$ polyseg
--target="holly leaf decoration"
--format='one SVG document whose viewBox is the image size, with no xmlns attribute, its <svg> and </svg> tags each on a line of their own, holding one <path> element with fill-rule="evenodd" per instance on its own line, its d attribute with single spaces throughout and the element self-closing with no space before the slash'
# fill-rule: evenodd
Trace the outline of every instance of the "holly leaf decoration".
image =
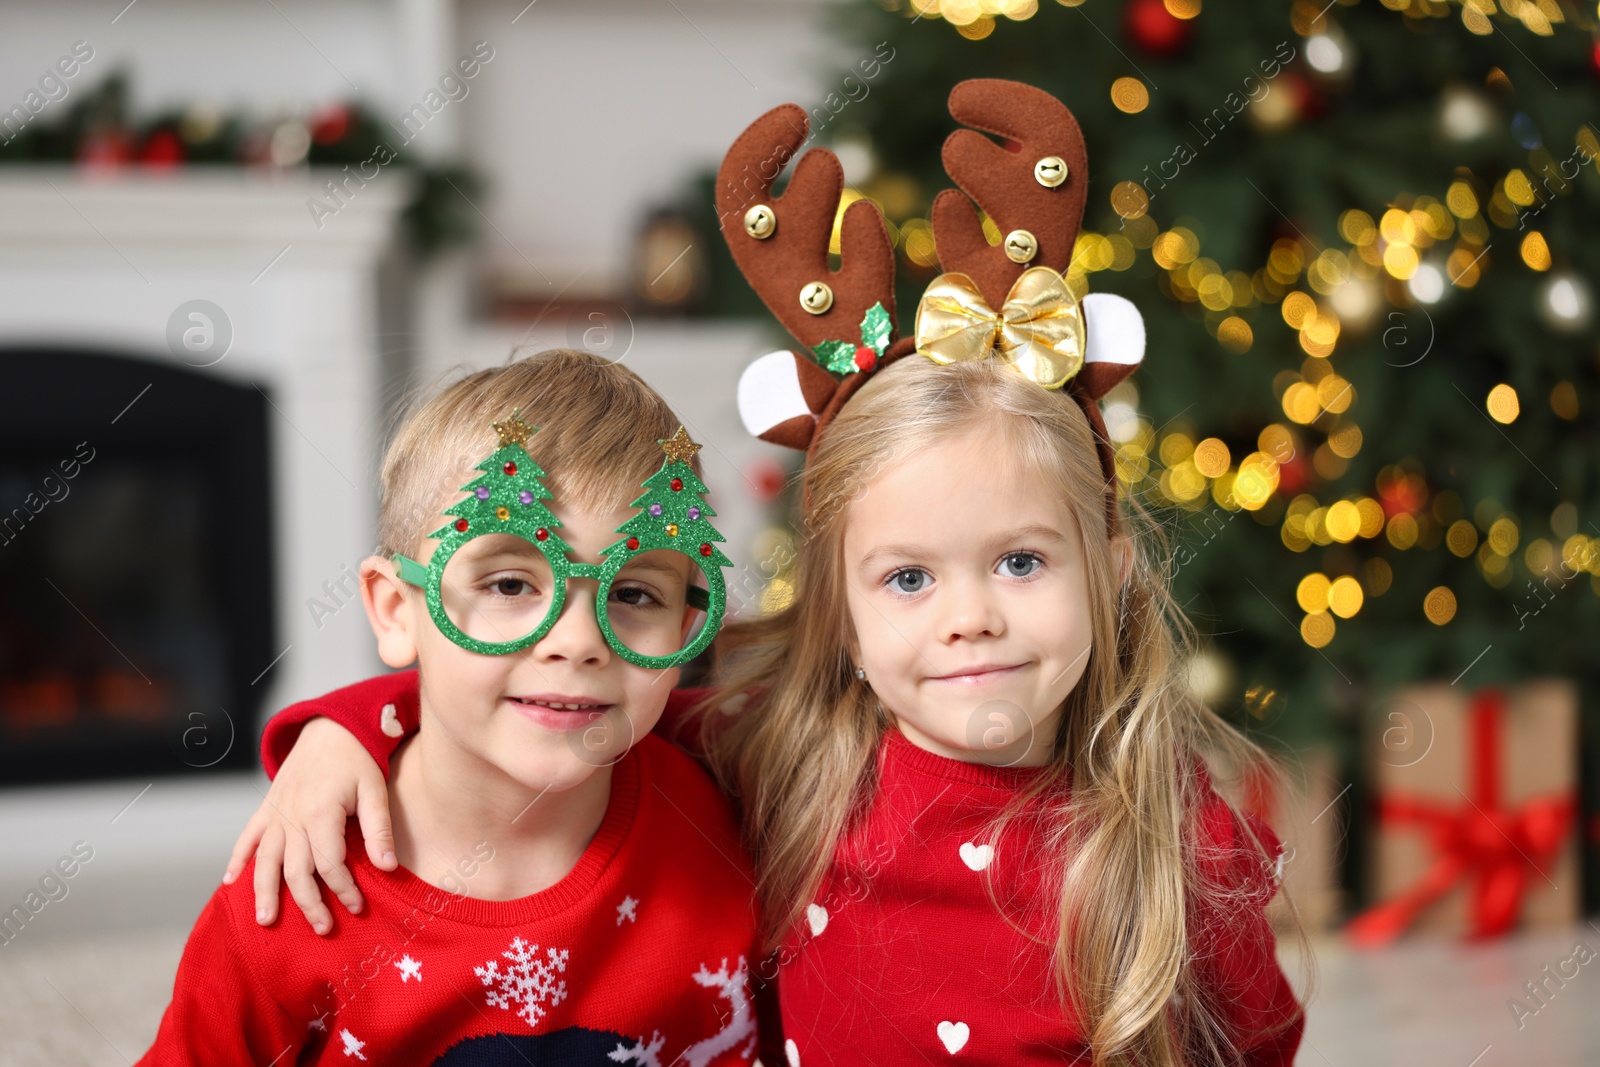
<svg viewBox="0 0 1600 1067">
<path fill-rule="evenodd" d="M 813 347 L 819 363 L 829 371 L 841 376 L 872 368 L 887 347 L 892 329 L 890 317 L 881 302 L 876 302 L 866 312 L 860 325 L 861 341 L 859 345 L 847 341 L 831 340 L 821 342 Z M 860 349 L 869 349 L 874 355 L 869 359 Z"/>
<path fill-rule="evenodd" d="M 877 356 L 881 357 L 888 344 L 892 328 L 890 317 L 881 302 L 875 302 L 873 306 L 867 310 L 861 324 L 862 345 L 873 349 Z"/>
<path fill-rule="evenodd" d="M 834 374 L 845 375 L 856 371 L 855 354 L 857 346 L 846 341 L 822 341 L 814 349 L 820 364 Z"/>
</svg>

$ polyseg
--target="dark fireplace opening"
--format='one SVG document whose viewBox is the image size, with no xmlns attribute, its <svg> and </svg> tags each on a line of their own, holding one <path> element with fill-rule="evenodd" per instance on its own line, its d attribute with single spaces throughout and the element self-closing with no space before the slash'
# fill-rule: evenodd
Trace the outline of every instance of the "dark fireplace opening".
<svg viewBox="0 0 1600 1067">
<path fill-rule="evenodd" d="M 37 347 L 0 349 L 0 655 L 0 785 L 239 769 L 254 765 L 253 723 L 274 656 L 274 571 L 266 396 L 253 384 L 233 382 L 213 371 L 77 349 Z"/>
</svg>

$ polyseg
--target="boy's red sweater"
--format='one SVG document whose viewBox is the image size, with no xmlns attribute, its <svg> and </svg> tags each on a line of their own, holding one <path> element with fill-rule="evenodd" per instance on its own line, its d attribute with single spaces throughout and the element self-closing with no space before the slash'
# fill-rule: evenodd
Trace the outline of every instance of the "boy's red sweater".
<svg viewBox="0 0 1600 1067">
<path fill-rule="evenodd" d="M 1037 809 L 1026 810 L 997 841 L 989 829 L 1040 768 L 996 768 L 956 761 L 917 748 L 891 728 L 878 751 L 878 783 L 871 805 L 843 839 L 816 897 L 778 955 L 753 966 L 752 981 L 763 987 L 776 976 L 789 1067 L 867 1063 L 964 1061 L 998 1065 L 1090 1062 L 1085 1034 L 1051 996 L 1054 913 L 1059 899 L 1048 887 L 1059 864 L 1048 849 Z M 1250 1067 L 1290 1065 L 1301 1040 L 1304 1013 L 1276 961 L 1274 935 L 1264 913 L 1281 876 L 1282 846 L 1264 821 L 1235 813 L 1212 788 L 1202 769 L 1195 841 L 1202 872 L 1231 897 L 1225 913 L 1200 908 L 1190 919 L 1193 966 L 1219 1008 L 1224 1032 Z M 416 729 L 416 675 L 405 672 L 376 678 L 285 710 L 269 722 L 262 743 L 263 762 L 274 775 L 305 721 L 324 714 L 352 731 L 384 769 L 401 733 Z M 702 694 L 688 690 L 674 693 L 662 722 L 669 724 Z M 1264 854 L 1248 844 L 1244 821 L 1264 846 Z"/>
<path fill-rule="evenodd" d="M 140 1064 L 454 1064 L 750 1064 L 758 1039 L 750 970 L 757 964 L 752 885 L 729 804 L 692 760 L 661 738 L 647 736 L 614 765 L 610 802 L 598 831 L 571 872 L 545 891 L 507 902 L 470 897 L 471 876 L 494 859 L 490 842 L 461 860 L 440 889 L 404 869 L 383 872 L 368 861 L 355 819 L 347 824 L 348 864 L 367 902 L 360 914 L 351 916 L 323 889 L 336 923 L 332 934 L 319 938 L 295 912 L 264 928 L 253 920 L 253 861 L 235 883 L 217 889 L 191 933 L 156 1041 Z"/>
</svg>

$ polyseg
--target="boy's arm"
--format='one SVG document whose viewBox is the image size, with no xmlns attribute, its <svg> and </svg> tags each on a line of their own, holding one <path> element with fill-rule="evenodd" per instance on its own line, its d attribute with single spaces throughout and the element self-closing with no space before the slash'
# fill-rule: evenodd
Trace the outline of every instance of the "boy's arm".
<svg viewBox="0 0 1600 1067">
<path fill-rule="evenodd" d="M 154 1043 L 137 1067 L 173 1067 L 178 1064 L 205 1067 L 220 1064 L 292 1064 L 304 1041 L 304 1030 L 256 980 L 244 946 L 232 928 L 226 888 L 215 893 L 200 916 L 187 941 L 174 984 L 174 995 L 163 1017 Z"/>
</svg>

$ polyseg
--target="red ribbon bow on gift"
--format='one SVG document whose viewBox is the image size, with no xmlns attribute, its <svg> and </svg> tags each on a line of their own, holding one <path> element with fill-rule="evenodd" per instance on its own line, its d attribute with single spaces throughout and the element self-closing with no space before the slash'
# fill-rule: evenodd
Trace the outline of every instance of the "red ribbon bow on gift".
<svg viewBox="0 0 1600 1067">
<path fill-rule="evenodd" d="M 1358 947 L 1376 947 L 1393 941 L 1425 909 L 1465 879 L 1471 878 L 1472 939 L 1502 936 L 1516 923 L 1529 882 L 1536 876 L 1547 879 L 1545 870 L 1567 839 L 1576 808 L 1575 792 L 1570 789 L 1529 800 L 1514 811 L 1502 807 L 1499 759 L 1502 753 L 1500 739 L 1506 697 L 1496 689 L 1479 692 L 1470 711 L 1471 792 L 1460 805 L 1404 795 L 1380 797 L 1377 814 L 1380 825 L 1420 825 L 1428 835 L 1434 852 L 1433 865 L 1412 888 L 1393 899 L 1373 906 L 1351 920 L 1344 930 Z"/>
</svg>

